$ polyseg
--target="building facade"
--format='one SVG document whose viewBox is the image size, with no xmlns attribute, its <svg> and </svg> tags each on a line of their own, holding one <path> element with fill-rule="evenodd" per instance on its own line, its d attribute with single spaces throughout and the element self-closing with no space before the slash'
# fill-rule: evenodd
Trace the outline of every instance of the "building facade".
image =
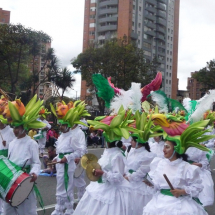
<svg viewBox="0 0 215 215">
<path fill-rule="evenodd" d="M 178 50 L 179 18 L 179 10 L 180 0 L 85 0 L 84 34 L 83 39 L 83 51 L 87 48 L 89 44 L 95 42 L 102 45 L 107 40 L 116 37 L 121 38 L 125 35 L 136 41 L 138 47 L 144 50 L 146 59 L 151 61 L 156 57 L 160 64 L 158 71 L 161 71 L 163 76 L 162 90 L 170 97 L 176 99 L 178 86 L 177 83 L 177 72 Z M 82 79 L 81 94 L 81 99 L 85 98 L 87 93 L 86 82 Z"/>
<path fill-rule="evenodd" d="M 6 24 L 10 23 L 10 11 L 2 10 L 4 9 L 0 8 L 0 24 Z"/>
<path fill-rule="evenodd" d="M 197 79 L 192 78 L 192 75 L 195 73 L 197 73 L 197 71 L 193 72 L 191 72 L 191 77 L 188 77 L 187 82 L 187 89 L 189 93 L 189 96 L 191 100 L 197 100 L 204 96 L 205 94 L 205 92 L 203 92 L 202 93 L 201 88 L 203 88 L 203 85 L 196 80 Z"/>
</svg>

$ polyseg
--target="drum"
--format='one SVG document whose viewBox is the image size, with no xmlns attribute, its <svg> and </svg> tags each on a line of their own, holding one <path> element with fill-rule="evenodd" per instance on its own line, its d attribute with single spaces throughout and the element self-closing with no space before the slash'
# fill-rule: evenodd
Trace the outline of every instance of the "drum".
<svg viewBox="0 0 215 215">
<path fill-rule="evenodd" d="M 1 196 L 0 197 L 7 202 L 12 206 L 15 207 L 21 204 L 29 195 L 33 188 L 34 184 L 30 182 L 31 178 L 28 174 L 23 172 L 20 167 L 13 163 L 3 156 L 0 156 L 0 192 Z"/>
<path fill-rule="evenodd" d="M 81 164 L 80 160 L 76 167 L 74 174 L 74 178 L 76 178 L 81 177 L 79 176 L 83 173 L 84 169 L 81 165 Z"/>
</svg>

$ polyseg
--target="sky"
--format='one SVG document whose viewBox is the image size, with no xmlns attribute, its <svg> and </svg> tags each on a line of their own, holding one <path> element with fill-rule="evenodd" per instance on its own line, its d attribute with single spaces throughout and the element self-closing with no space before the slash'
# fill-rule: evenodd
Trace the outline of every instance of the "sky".
<svg viewBox="0 0 215 215">
<path fill-rule="evenodd" d="M 82 52 L 83 31 L 84 13 L 84 0 L 39 0 L 35 1 L 29 0 L 0 0 L 0 8 L 11 11 L 11 17 L 10 22 L 15 24 L 20 23 L 26 27 L 30 27 L 36 30 L 41 30 L 48 34 L 52 37 L 52 46 L 63 67 L 67 66 L 72 72 L 74 69 L 70 64 L 70 60 Z M 215 0 L 180 0 L 179 41 L 178 69 L 179 87 L 180 90 L 186 90 L 187 82 L 187 77 L 190 77 L 191 72 L 197 71 L 206 66 L 206 62 L 215 59 L 215 18 L 214 14 L 215 4 Z M 75 97 L 80 95 L 80 83 L 81 79 L 80 75 L 75 75 L 76 81 L 72 90 L 64 94 L 70 97 Z"/>
</svg>

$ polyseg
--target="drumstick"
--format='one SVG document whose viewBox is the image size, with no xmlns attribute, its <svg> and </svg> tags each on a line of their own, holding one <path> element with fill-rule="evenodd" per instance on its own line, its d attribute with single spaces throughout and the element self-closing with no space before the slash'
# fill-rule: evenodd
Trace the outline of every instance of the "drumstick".
<svg viewBox="0 0 215 215">
<path fill-rule="evenodd" d="M 60 161 L 58 162 L 47 163 L 47 165 L 53 165 L 58 163 L 62 163 Z"/>
<path fill-rule="evenodd" d="M 164 177 L 168 184 L 172 191 L 173 189 L 174 191 L 174 188 L 166 175 L 167 174 L 163 174 Z"/>
</svg>

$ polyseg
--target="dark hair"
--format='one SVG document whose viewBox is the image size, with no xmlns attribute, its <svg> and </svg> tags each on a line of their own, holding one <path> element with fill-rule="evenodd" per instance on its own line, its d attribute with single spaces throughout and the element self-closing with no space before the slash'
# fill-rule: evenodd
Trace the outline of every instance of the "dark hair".
<svg viewBox="0 0 215 215">
<path fill-rule="evenodd" d="M 120 148 L 124 145 L 123 144 L 121 140 L 120 141 L 114 141 L 109 143 L 108 148 L 112 148 L 116 147 Z M 117 142 L 117 144 L 115 143 Z"/>
<path fill-rule="evenodd" d="M 141 144 L 143 143 L 138 143 L 138 145 L 140 145 L 144 146 L 147 151 L 150 152 L 151 152 L 150 149 L 149 143 L 147 142 L 145 143 Z M 138 137 L 134 136 L 132 137 L 135 142 L 137 142 L 137 138 Z"/>
<path fill-rule="evenodd" d="M 188 155 L 186 154 L 180 154 L 176 152 L 175 153 L 177 158 L 181 158 L 185 161 L 188 162 Z M 176 142 L 172 141 L 169 142 L 172 142 L 175 147 L 177 145 Z"/>
</svg>

